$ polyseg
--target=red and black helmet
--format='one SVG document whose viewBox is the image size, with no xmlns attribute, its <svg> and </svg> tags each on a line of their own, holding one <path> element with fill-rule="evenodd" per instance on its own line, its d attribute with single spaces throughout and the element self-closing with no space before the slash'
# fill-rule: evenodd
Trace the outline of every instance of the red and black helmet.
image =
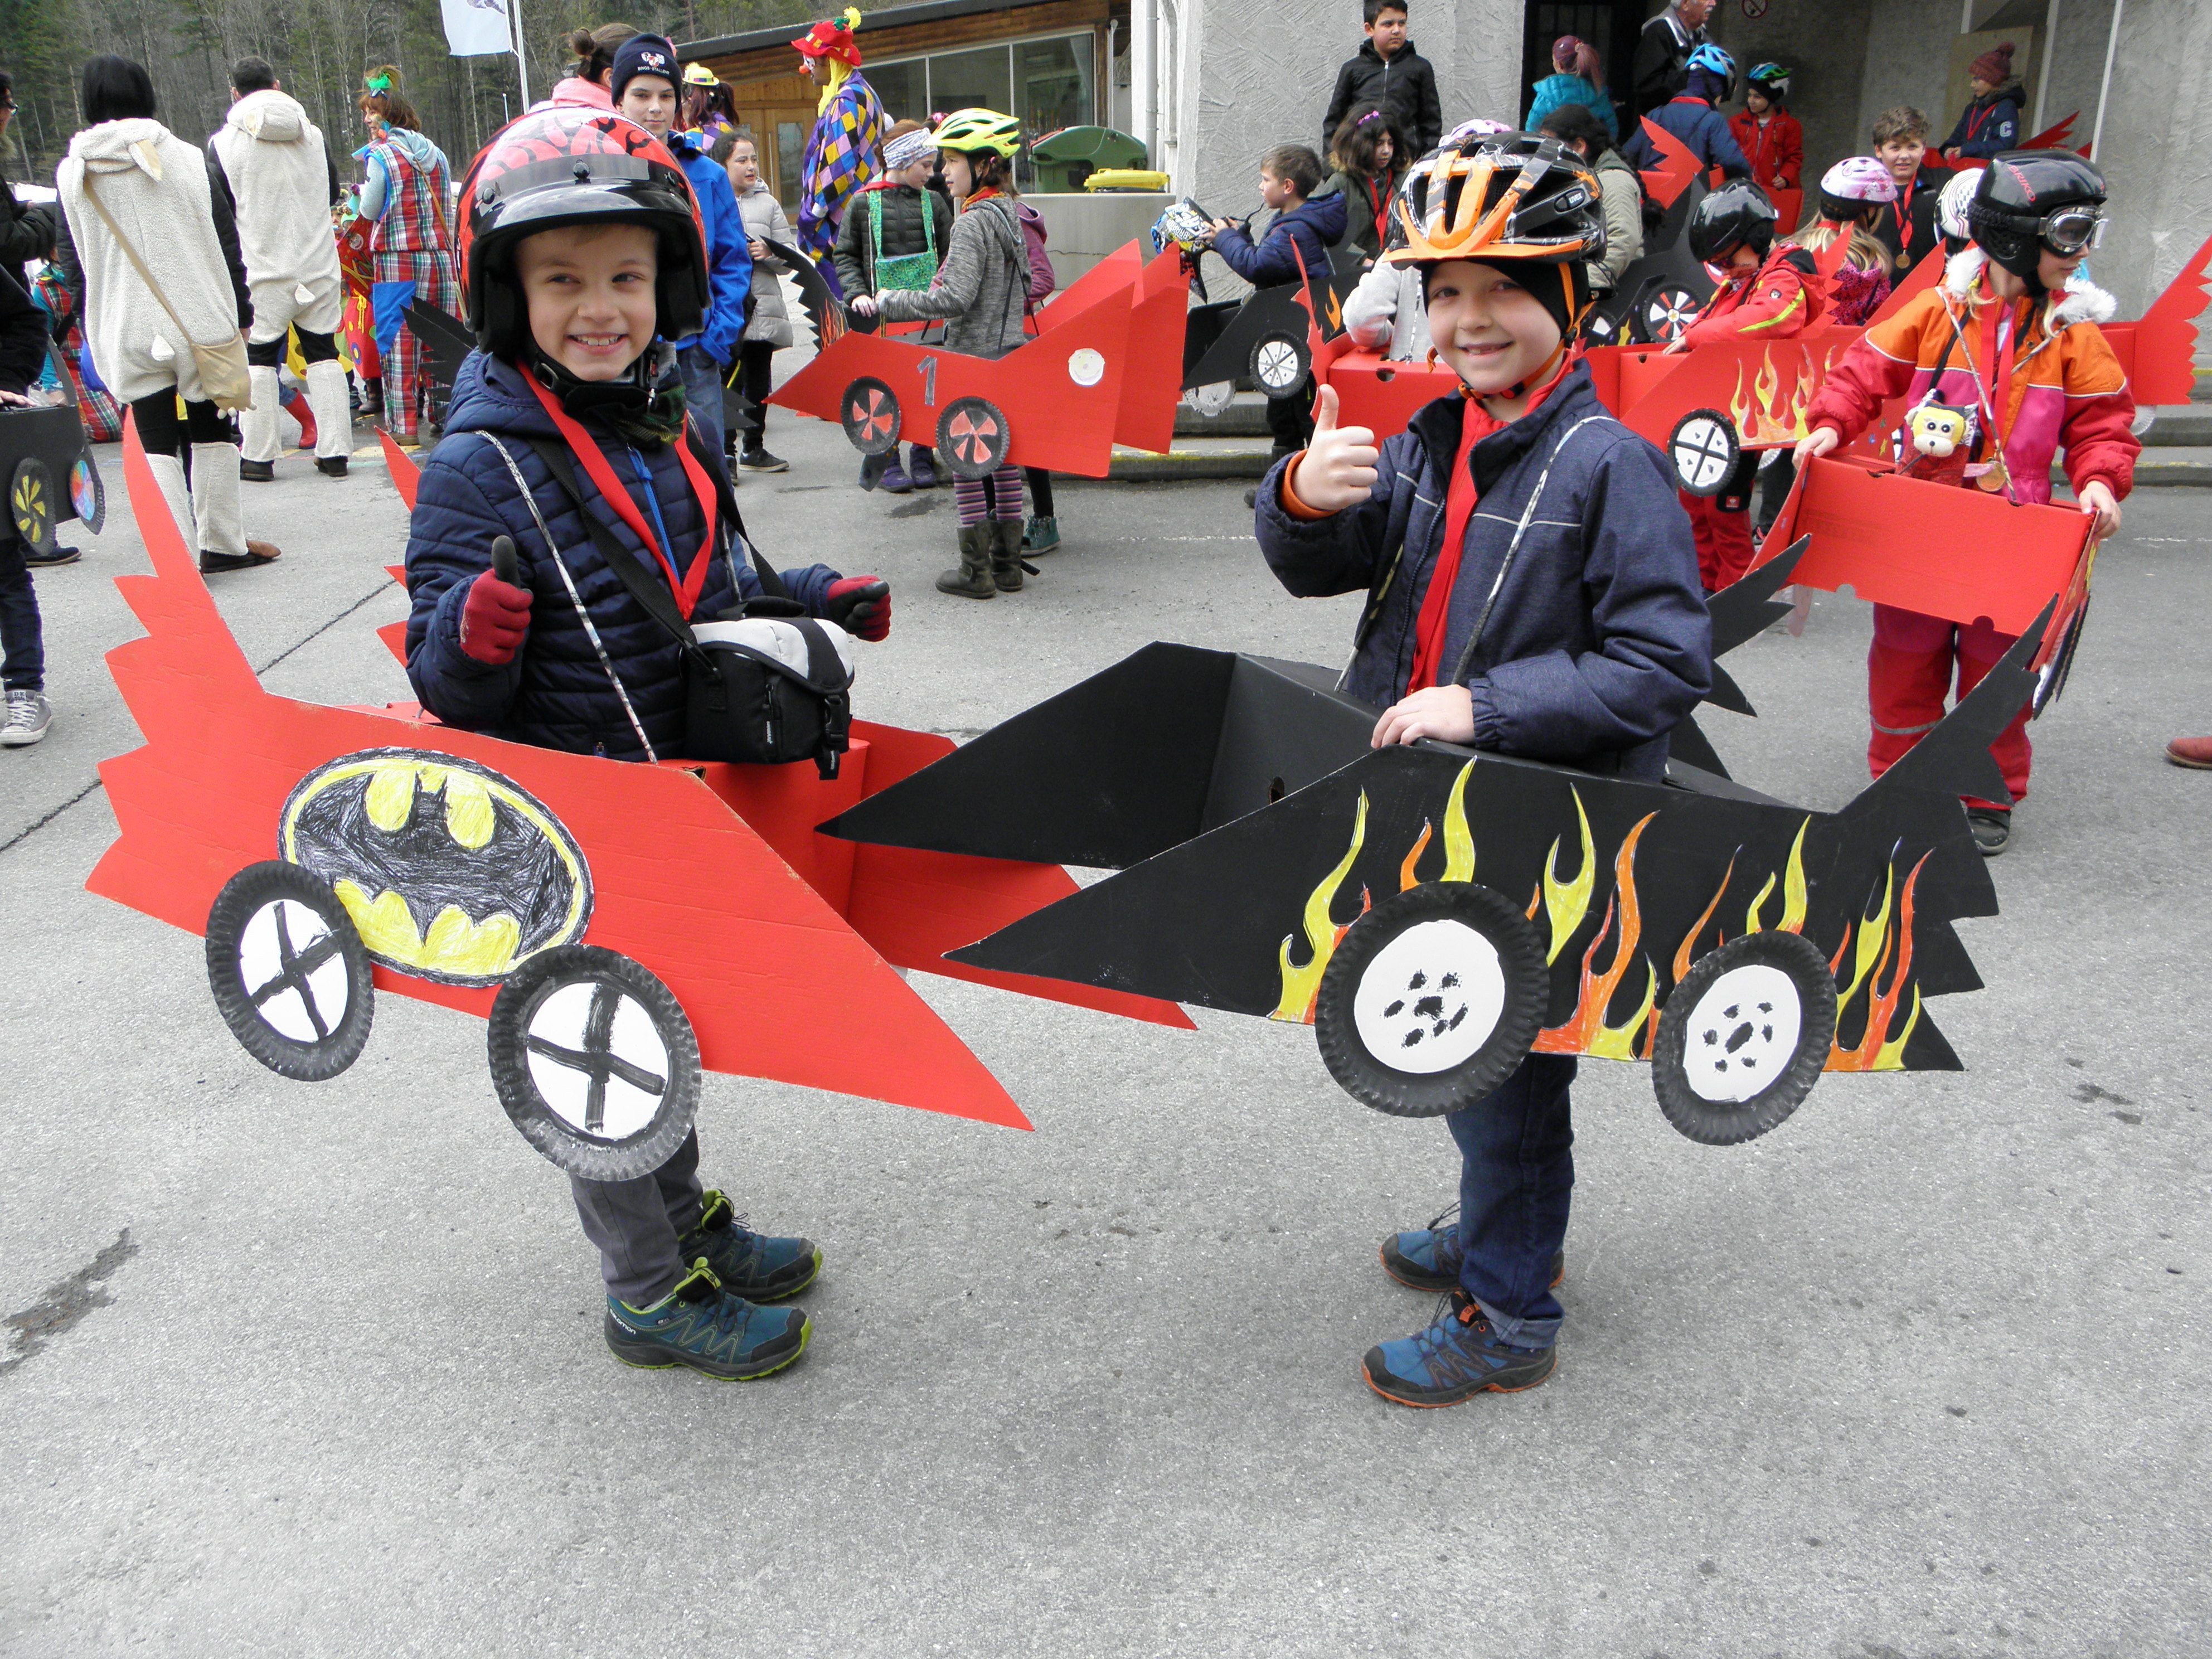
<svg viewBox="0 0 2212 1659">
<path fill-rule="evenodd" d="M 521 239 L 538 232 L 576 223 L 637 224 L 654 229 L 659 244 L 656 295 L 659 334 L 672 342 L 696 333 L 702 325 L 712 296 L 699 205 L 684 172 L 670 151 L 644 128 L 619 115 L 585 106 L 562 106 L 526 115 L 501 131 L 475 159 L 463 183 L 458 248 L 469 323 L 481 348 L 497 356 L 520 351 L 526 337 L 526 319 L 514 276 L 514 248 Z"/>
</svg>

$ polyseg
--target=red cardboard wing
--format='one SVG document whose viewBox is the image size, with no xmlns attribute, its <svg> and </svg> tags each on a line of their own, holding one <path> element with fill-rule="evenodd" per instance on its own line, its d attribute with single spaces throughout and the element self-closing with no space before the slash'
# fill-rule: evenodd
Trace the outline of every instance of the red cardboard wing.
<svg viewBox="0 0 2212 1659">
<path fill-rule="evenodd" d="M 1780 551 L 1802 535 L 1812 540 L 1792 574 L 1794 582 L 1834 592 L 1848 587 L 1859 598 L 1967 624 L 1984 620 L 2003 634 L 2019 635 L 2032 627 L 2045 607 L 2072 587 L 2087 552 L 2092 520 L 2075 507 L 2015 504 L 1976 489 L 1911 478 L 1856 460 L 1823 457 L 1804 467 L 1761 548 Z"/>
<path fill-rule="evenodd" d="M 1662 157 L 1661 166 L 1639 173 L 1646 195 L 1664 208 L 1670 208 L 1700 171 L 1697 155 L 1673 134 L 1646 116 L 1642 118 L 1642 130 Z"/>
</svg>

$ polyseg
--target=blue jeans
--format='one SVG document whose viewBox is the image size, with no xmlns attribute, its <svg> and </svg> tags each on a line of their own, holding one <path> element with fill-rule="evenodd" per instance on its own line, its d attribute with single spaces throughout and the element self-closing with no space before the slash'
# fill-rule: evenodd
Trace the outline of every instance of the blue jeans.
<svg viewBox="0 0 2212 1659">
<path fill-rule="evenodd" d="M 30 570 L 23 559 L 28 546 L 19 538 L 10 532 L 0 538 L 0 680 L 8 690 L 42 691 L 44 662 L 41 620 Z"/>
<path fill-rule="evenodd" d="M 1462 1249 L 1461 1284 L 1504 1340 L 1516 1346 L 1542 1349 L 1554 1343 L 1565 1314 L 1551 1288 L 1552 1262 L 1565 1242 L 1574 1174 L 1569 1090 L 1577 1069 L 1575 1058 L 1532 1054 L 1490 1097 L 1445 1119 L 1463 1156 L 1458 1235 Z"/>
<path fill-rule="evenodd" d="M 696 345 L 680 349 L 678 359 L 686 392 L 688 406 L 719 469 L 727 467 L 723 457 L 725 430 L 723 400 L 725 368 L 702 348 Z"/>
</svg>

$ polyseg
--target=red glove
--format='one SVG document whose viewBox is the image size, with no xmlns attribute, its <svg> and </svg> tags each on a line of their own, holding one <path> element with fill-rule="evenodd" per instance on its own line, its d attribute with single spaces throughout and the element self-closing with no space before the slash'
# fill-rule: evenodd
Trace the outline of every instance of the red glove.
<svg viewBox="0 0 2212 1659">
<path fill-rule="evenodd" d="M 526 636 L 531 618 L 532 592 L 486 571 L 472 580 L 463 609 L 459 630 L 461 648 L 471 658 L 490 665 L 504 665 L 512 660 Z"/>
<path fill-rule="evenodd" d="M 848 633 L 872 641 L 882 641 L 890 632 L 892 606 L 889 584 L 880 577 L 867 575 L 840 578 L 830 589 L 825 601 L 824 617 L 843 627 Z"/>
</svg>

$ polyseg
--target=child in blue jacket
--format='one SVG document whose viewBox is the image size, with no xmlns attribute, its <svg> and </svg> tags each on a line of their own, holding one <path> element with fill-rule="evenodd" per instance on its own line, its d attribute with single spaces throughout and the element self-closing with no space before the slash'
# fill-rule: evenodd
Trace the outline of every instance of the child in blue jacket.
<svg viewBox="0 0 2212 1659">
<path fill-rule="evenodd" d="M 691 337 L 675 341 L 691 414 L 706 434 L 718 468 L 725 466 L 722 392 L 745 326 L 752 272 L 750 250 L 732 184 L 725 169 L 707 153 L 702 134 L 678 130 L 678 93 L 676 50 L 665 37 L 640 33 L 622 44 L 613 59 L 610 88 L 616 108 L 666 144 L 684 171 L 698 203 L 706 238 L 712 299 L 702 327 Z"/>
<path fill-rule="evenodd" d="M 1686 90 L 1648 113 L 1647 118 L 1681 140 L 1697 157 L 1702 168 L 1720 167 L 1727 179 L 1749 176 L 1752 169 L 1728 122 L 1714 107 L 1728 98 L 1734 75 L 1734 58 L 1715 44 L 1700 44 L 1689 58 Z M 1619 149 L 1623 158 L 1641 173 L 1661 165 L 1659 153 L 1639 124 Z"/>
<path fill-rule="evenodd" d="M 1335 427 L 1336 392 L 1322 392 L 1312 445 L 1270 471 L 1258 492 L 1256 532 L 1263 555 L 1285 589 L 1299 596 L 1367 592 L 1346 690 L 1377 707 L 1375 747 L 1429 738 L 1655 782 L 1664 775 L 1670 730 L 1711 688 L 1711 631 L 1689 526 L 1662 456 L 1606 411 L 1569 347 L 1589 297 L 1587 262 L 1602 256 L 1605 221 L 1589 167 L 1556 141 L 1513 133 L 1440 151 L 1418 165 L 1402 195 L 1404 244 L 1382 258 L 1420 270 L 1433 348 L 1465 389 L 1427 405 L 1378 451 L 1365 428 Z M 1383 1269 L 1402 1285 L 1449 1293 L 1445 1311 L 1428 1328 L 1368 1351 L 1363 1374 L 1377 1394 L 1401 1404 L 1431 1407 L 1537 1385 L 1552 1373 L 1563 1312 L 1557 1297 L 1573 1176 L 1569 1093 L 1575 1059 L 1532 1054 L 1494 1094 L 1446 1119 L 1462 1156 L 1458 1221 L 1395 1234 L 1381 1248 Z M 1501 224 L 1484 225 L 1525 165 L 1542 162 L 1544 174 Z"/>
<path fill-rule="evenodd" d="M 702 233 L 682 175 L 668 151 L 627 119 L 588 107 L 560 106 L 526 117 L 502 132 L 477 160 L 464 192 L 468 319 L 480 344 L 457 374 L 445 435 L 423 465 L 408 545 L 407 671 L 423 707 L 448 725 L 569 751 L 650 761 L 680 751 L 684 714 L 678 644 L 625 586 L 535 442 L 564 453 L 600 529 L 696 623 L 730 614 L 759 582 L 732 541 L 733 503 L 710 469 L 714 451 L 687 422 L 684 383 L 660 336 L 696 332 L 709 302 Z M 728 1199 L 700 1185 L 696 1133 L 660 1170 L 630 1182 L 571 1181 L 584 1231 L 600 1251 L 607 1294 L 604 1335 L 618 1358 L 648 1369 L 684 1365 L 720 1378 L 762 1376 L 797 1359 L 811 1331 L 803 1311 L 763 1306 L 802 1291 L 819 1271 L 821 1251 L 805 1238 L 763 1237 L 738 1224 Z M 889 632 L 887 585 L 817 566 L 785 573 L 785 584 L 807 611 L 873 640 Z M 515 544 L 515 580 L 491 570 L 491 547 L 502 536 Z"/>
<path fill-rule="evenodd" d="M 1264 239 L 1255 246 L 1245 228 L 1225 219 L 1215 219 L 1211 248 L 1242 278 L 1256 288 L 1275 287 L 1311 275 L 1326 278 L 1329 270 L 1328 251 L 1344 239 L 1349 204 L 1340 193 L 1309 200 L 1323 179 L 1321 158 L 1308 147 L 1292 144 L 1271 149 L 1261 160 L 1260 187 L 1263 205 L 1277 214 Z M 1277 460 L 1294 452 L 1310 434 L 1313 392 L 1310 379 L 1289 397 L 1268 400 L 1267 416 Z"/>
</svg>

